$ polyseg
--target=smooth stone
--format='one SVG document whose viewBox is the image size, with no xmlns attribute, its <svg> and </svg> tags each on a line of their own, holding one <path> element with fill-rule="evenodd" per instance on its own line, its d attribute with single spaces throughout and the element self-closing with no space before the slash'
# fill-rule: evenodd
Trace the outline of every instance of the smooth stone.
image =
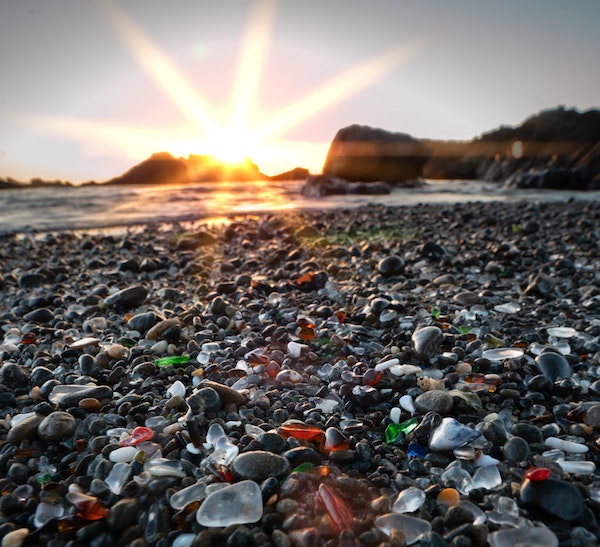
<svg viewBox="0 0 600 547">
<path fill-rule="evenodd" d="M 382 275 L 387 276 L 391 276 L 398 275 L 403 273 L 405 268 L 405 264 L 402 258 L 396 255 L 390 255 L 381 259 L 377 264 L 377 269 Z"/>
<path fill-rule="evenodd" d="M 441 390 L 430 390 L 418 395 L 414 401 L 415 408 L 421 412 L 426 413 L 432 411 L 444 415 L 450 414 L 454 406 L 454 399 L 448 392 Z"/>
<path fill-rule="evenodd" d="M 54 318 L 54 313 L 50 309 L 46 308 L 38 308 L 24 315 L 23 318 L 25 321 L 30 322 L 42 324 L 46 324 L 51 322 Z"/>
<path fill-rule="evenodd" d="M 204 380 L 200 382 L 200 387 L 208 387 L 214 389 L 219 395 L 224 406 L 231 404 L 238 406 L 243 405 L 246 400 L 246 398 L 244 394 L 228 386 L 209 380 Z"/>
<path fill-rule="evenodd" d="M 520 357 L 524 354 L 523 350 L 519 348 L 494 348 L 482 352 L 482 358 L 487 359 L 494 361 L 502 361 L 508 359 L 512 359 Z"/>
<path fill-rule="evenodd" d="M 544 352 L 535 357 L 535 364 L 542 374 L 548 378 L 553 383 L 558 379 L 569 378 L 573 373 L 571 367 L 566 359 L 562 354 L 553 352 Z"/>
<path fill-rule="evenodd" d="M 551 514 L 567 521 L 573 521 L 582 517 L 585 509 L 585 504 L 583 496 L 580 490 L 573 483 L 551 478 L 540 481 L 532 481 L 526 478 L 521 485 L 520 492 L 520 497 L 522 502 L 527 505 L 532 505 L 542 509 Z"/>
<path fill-rule="evenodd" d="M 19 528 L 9 532 L 2 538 L 1 547 L 21 547 L 24 543 L 27 537 L 30 533 L 30 530 L 27 528 Z"/>
<path fill-rule="evenodd" d="M 472 306 L 480 302 L 481 298 L 477 294 L 470 291 L 463 291 L 456 294 L 453 298 L 454 301 L 463 306 Z"/>
<path fill-rule="evenodd" d="M 144 337 L 148 340 L 159 340 L 164 334 L 164 338 L 168 338 L 167 333 L 172 328 L 179 326 L 180 322 L 178 318 L 172 318 L 168 319 L 160 320 L 149 329 Z"/>
<path fill-rule="evenodd" d="M 202 387 L 187 398 L 187 402 L 193 413 L 215 412 L 219 411 L 222 405 L 222 401 L 217 391 L 210 387 Z"/>
<path fill-rule="evenodd" d="M 6 362 L 0 368 L 0 383 L 9 388 L 24 387 L 28 385 L 29 379 L 23 368 L 16 363 Z"/>
<path fill-rule="evenodd" d="M 18 278 L 17 283 L 20 288 L 29 289 L 37 287 L 44 284 L 47 280 L 46 276 L 40 273 L 35 273 L 27 272 L 22 274 Z"/>
<path fill-rule="evenodd" d="M 414 331 L 411 338 L 416 352 L 421 358 L 427 359 L 435 355 L 440 352 L 443 335 L 442 331 L 439 327 L 431 326 L 427 326 Z"/>
<path fill-rule="evenodd" d="M 507 440 L 507 434 L 502 424 L 497 420 L 492 421 L 484 423 L 482 429 L 482 433 L 485 438 L 492 443 L 497 446 L 501 446 L 505 444 Z"/>
<path fill-rule="evenodd" d="M 36 438 L 39 424 L 43 421 L 44 416 L 38 414 L 34 414 L 19 421 L 10 428 L 7 435 L 7 441 L 15 445 L 19 445 L 24 440 L 31 440 Z"/>
<path fill-rule="evenodd" d="M 67 412 L 61 411 L 55 411 L 44 418 L 40 423 L 38 427 L 38 435 L 40 439 L 47 441 L 60 441 L 68 438 L 72 436 L 77 426 L 77 421 L 72 415 Z"/>
<path fill-rule="evenodd" d="M 543 526 L 528 527 L 524 527 L 502 529 L 491 533 L 488 537 L 490 547 L 514 547 L 520 545 L 525 545 L 528 547 L 558 547 L 559 541 L 556 535 L 549 529 Z"/>
<path fill-rule="evenodd" d="M 233 473 L 242 479 L 248 479 L 260 483 L 272 476 L 280 480 L 290 473 L 290 464 L 287 458 L 267 451 L 250 451 L 238 455 L 232 462 L 231 467 Z"/>
<path fill-rule="evenodd" d="M 154 312 L 150 311 L 133 315 L 128 321 L 128 326 L 133 330 L 137 331 L 142 334 L 146 333 L 150 329 L 162 319 Z"/>
<path fill-rule="evenodd" d="M 135 308 L 141 305 L 145 300 L 148 295 L 148 291 L 143 285 L 135 285 L 121 290 L 109 296 L 103 301 L 107 308 L 114 308 L 118 310 L 126 310 Z"/>
<path fill-rule="evenodd" d="M 375 526 L 385 534 L 391 536 L 395 530 L 400 530 L 404 536 L 407 545 L 411 545 L 419 541 L 420 537 L 424 534 L 430 532 L 432 528 L 430 523 L 422 519 L 407 515 L 395 513 L 391 513 L 379 516 L 375 520 Z"/>
<path fill-rule="evenodd" d="M 431 450 L 438 451 L 450 450 L 459 447 L 463 446 L 480 436 L 479 432 L 466 426 L 461 424 L 454 418 L 447 417 L 442 420 L 440 425 L 433 431 L 430 437 L 429 444 Z"/>
<path fill-rule="evenodd" d="M 211 527 L 224 527 L 236 524 L 242 524 L 258 522 L 261 518 L 263 513 L 263 504 L 261 491 L 259 485 L 251 480 L 243 480 L 209 494 L 203 502 L 196 515 L 197 522 L 202 526 Z"/>
<path fill-rule="evenodd" d="M 125 530 L 130 526 L 136 523 L 140 515 L 140 502 L 135 498 L 125 498 L 119 500 L 111 506 L 107 522 L 110 528 L 116 532 L 120 532 Z"/>
<path fill-rule="evenodd" d="M 50 402 L 63 408 L 67 408 L 77 406 L 82 399 L 89 398 L 95 398 L 100 400 L 112 398 L 113 392 L 111 388 L 107 386 L 99 386 L 94 384 L 80 385 L 58 385 L 53 388 L 48 398 Z"/>
<path fill-rule="evenodd" d="M 514 462 L 528 461 L 531 456 L 531 451 L 528 442 L 521 437 L 513 436 L 503 445 L 503 452 L 507 460 Z"/>
<path fill-rule="evenodd" d="M 590 407 L 586 412 L 584 420 L 587 425 L 597 429 L 600 428 L 600 404 L 597 404 Z"/>
<path fill-rule="evenodd" d="M 533 423 L 526 421 L 521 421 L 514 424 L 511 431 L 513 435 L 520 437 L 524 439 L 529 443 L 542 443 L 544 439 L 540 428 Z"/>
</svg>

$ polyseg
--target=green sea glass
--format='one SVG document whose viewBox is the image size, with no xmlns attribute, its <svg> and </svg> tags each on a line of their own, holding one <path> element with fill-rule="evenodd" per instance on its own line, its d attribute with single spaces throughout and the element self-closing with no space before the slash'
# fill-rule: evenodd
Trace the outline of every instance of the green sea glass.
<svg viewBox="0 0 600 547">
<path fill-rule="evenodd" d="M 162 367 L 173 366 L 187 363 L 191 360 L 189 356 L 172 356 L 168 357 L 160 358 L 155 360 L 155 365 L 158 367 Z"/>
<path fill-rule="evenodd" d="M 413 418 L 401 423 L 395 423 L 389 424 L 385 431 L 385 439 L 388 444 L 394 443 L 400 436 L 404 437 L 408 435 L 411 431 L 415 429 L 419 423 L 419 418 Z"/>
</svg>

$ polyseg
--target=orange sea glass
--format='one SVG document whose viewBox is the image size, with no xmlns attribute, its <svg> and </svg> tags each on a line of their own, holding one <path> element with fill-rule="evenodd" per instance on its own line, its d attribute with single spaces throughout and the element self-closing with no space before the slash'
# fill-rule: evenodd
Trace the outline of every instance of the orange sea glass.
<svg viewBox="0 0 600 547">
<path fill-rule="evenodd" d="M 545 480 L 550 477 L 551 473 L 550 469 L 542 467 L 530 467 L 525 473 L 524 478 L 533 481 L 541 481 Z"/>
<path fill-rule="evenodd" d="M 298 420 L 288 420 L 281 425 L 278 429 L 279 434 L 285 437 L 293 437 L 297 439 L 313 440 L 323 438 L 324 433 L 320 428 L 305 423 Z"/>
<path fill-rule="evenodd" d="M 374 369 L 368 369 L 363 376 L 363 383 L 366 385 L 373 386 L 377 384 L 381 379 L 383 377 L 383 373 Z"/>
<path fill-rule="evenodd" d="M 98 520 L 103 518 L 108 514 L 108 509 L 95 497 L 78 492 L 69 492 L 65 498 L 76 507 L 78 511 L 78 515 L 87 520 Z"/>
<path fill-rule="evenodd" d="M 353 523 L 353 515 L 351 507 L 339 496 L 333 492 L 334 491 L 324 484 L 320 484 L 318 491 L 319 495 L 324 504 L 331 523 L 338 534 L 347 529 L 352 529 Z"/>
<path fill-rule="evenodd" d="M 330 427 L 325 431 L 325 435 L 322 437 L 320 445 L 320 450 L 325 453 L 329 453 L 341 450 L 347 450 L 350 445 L 348 440 L 344 434 L 334 427 Z"/>
</svg>

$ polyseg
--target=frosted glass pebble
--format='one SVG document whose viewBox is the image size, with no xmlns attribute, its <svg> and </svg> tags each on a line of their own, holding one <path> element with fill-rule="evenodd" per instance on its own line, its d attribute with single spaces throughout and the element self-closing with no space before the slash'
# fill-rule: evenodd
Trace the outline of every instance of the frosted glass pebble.
<svg viewBox="0 0 600 547">
<path fill-rule="evenodd" d="M 546 446 L 557 449 L 572 453 L 584 453 L 588 452 L 589 448 L 585 445 L 582 444 L 564 440 L 556 437 L 549 437 L 543 442 Z"/>
<path fill-rule="evenodd" d="M 398 424 L 400 421 L 401 413 L 401 409 L 397 407 L 393 407 L 390 411 L 390 418 L 394 423 Z"/>
<path fill-rule="evenodd" d="M 574 328 L 566 327 L 550 327 L 546 329 L 548 335 L 558 338 L 569 338 L 577 334 L 577 332 Z"/>
<path fill-rule="evenodd" d="M 115 463 L 121 462 L 125 463 L 132 462 L 137 452 L 137 448 L 134 446 L 125 446 L 112 451 L 109 455 L 109 460 Z"/>
<path fill-rule="evenodd" d="M 513 314 L 519 312 L 521 308 L 520 308 L 519 304 L 512 302 L 509 302 L 505 303 L 494 306 L 494 310 L 502 313 L 509 314 Z"/>
<path fill-rule="evenodd" d="M 260 487 L 255 481 L 245 480 L 221 489 L 210 494 L 203 502 L 196 515 L 197 522 L 202 526 L 211 527 L 224 527 L 236 524 L 256 523 L 261 519 L 263 512 L 263 502 Z"/>
<path fill-rule="evenodd" d="M 474 488 L 483 488 L 489 490 L 502 483 L 502 479 L 499 471 L 497 465 L 487 465 L 489 466 L 480 467 L 476 469 L 473 475 L 473 482 Z"/>
<path fill-rule="evenodd" d="M 65 511 L 64 506 L 60 505 L 56 505 L 45 502 L 40 502 L 37 507 L 34 518 L 34 525 L 38 528 L 42 527 L 48 522 L 53 519 L 57 519 L 63 516 Z"/>
<path fill-rule="evenodd" d="M 497 360 L 511 359 L 521 357 L 524 353 L 523 349 L 517 348 L 496 348 L 494 349 L 487 350 L 482 353 L 482 358 L 492 360 Z"/>
<path fill-rule="evenodd" d="M 490 547 L 514 547 L 520 545 L 526 545 L 529 547 L 557 547 L 559 544 L 558 538 L 552 531 L 545 527 L 541 526 L 537 527 L 528 527 L 510 528 L 499 530 L 490 534 L 488 539 Z"/>
<path fill-rule="evenodd" d="M 177 536 L 171 545 L 171 547 L 191 547 L 197 534 L 189 533 L 184 533 Z"/>
<path fill-rule="evenodd" d="M 415 365 L 404 364 L 402 365 L 397 364 L 390 367 L 390 371 L 393 375 L 398 376 L 414 375 L 419 374 L 423 372 L 421 368 Z"/>
<path fill-rule="evenodd" d="M 166 393 L 171 397 L 178 395 L 182 397 L 186 396 L 185 395 L 186 389 L 184 385 L 180 380 L 177 380 L 168 388 Z"/>
<path fill-rule="evenodd" d="M 413 402 L 413 398 L 409 395 L 405 395 L 400 398 L 399 403 L 402 408 L 408 412 L 412 414 L 414 414 L 416 410 Z"/>
<path fill-rule="evenodd" d="M 395 513 L 389 513 L 376 518 L 375 523 L 376 527 L 388 536 L 392 535 L 392 530 L 397 529 L 401 530 L 405 538 L 406 545 L 411 545 L 419 541 L 422 535 L 431 531 L 432 528 L 430 523 L 422 519 L 407 515 Z"/>
<path fill-rule="evenodd" d="M 207 494 L 206 484 L 200 483 L 196 483 L 174 493 L 169 499 L 169 503 L 173 509 L 179 511 L 192 502 L 201 501 L 206 498 Z"/>
<path fill-rule="evenodd" d="M 159 355 L 164 355 L 167 351 L 168 347 L 168 343 L 166 340 L 162 340 L 150 346 L 151 351 Z"/>
<path fill-rule="evenodd" d="M 394 365 L 395 365 L 399 364 L 399 360 L 397 358 L 393 358 L 377 364 L 374 368 L 375 368 L 375 370 L 380 372 L 388 369 Z"/>
<path fill-rule="evenodd" d="M 418 510 L 422 506 L 426 499 L 426 495 L 424 491 L 419 488 L 413 487 L 409 487 L 399 493 L 391 510 L 395 513 L 411 513 Z"/>
<path fill-rule="evenodd" d="M 557 463 L 565 473 L 580 474 L 591 474 L 595 472 L 596 468 L 595 464 L 590 461 L 579 461 L 561 460 L 557 462 Z"/>
</svg>

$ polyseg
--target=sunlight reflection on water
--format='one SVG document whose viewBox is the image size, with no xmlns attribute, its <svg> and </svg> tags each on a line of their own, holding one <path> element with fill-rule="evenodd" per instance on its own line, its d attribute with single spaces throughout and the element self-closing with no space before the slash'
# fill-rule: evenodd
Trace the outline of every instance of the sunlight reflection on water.
<svg viewBox="0 0 600 547">
<path fill-rule="evenodd" d="M 253 181 L 249 182 L 200 183 L 183 185 L 94 186 L 81 188 L 38 188 L 27 190 L 4 190 L 0 192 L 0 233 L 37 230 L 41 231 L 67 229 L 113 227 L 153 222 L 224 218 L 228 215 L 288 210 L 299 208 L 351 208 L 372 203 L 395 206 L 445 202 L 450 203 L 473 201 L 564 201 L 571 199 L 600 200 L 600 192 L 531 191 L 506 189 L 498 184 L 475 181 L 432 181 L 423 189 L 396 189 L 389 195 L 378 196 L 346 195 L 315 199 L 305 199 L 299 194 L 304 181 Z"/>
</svg>

